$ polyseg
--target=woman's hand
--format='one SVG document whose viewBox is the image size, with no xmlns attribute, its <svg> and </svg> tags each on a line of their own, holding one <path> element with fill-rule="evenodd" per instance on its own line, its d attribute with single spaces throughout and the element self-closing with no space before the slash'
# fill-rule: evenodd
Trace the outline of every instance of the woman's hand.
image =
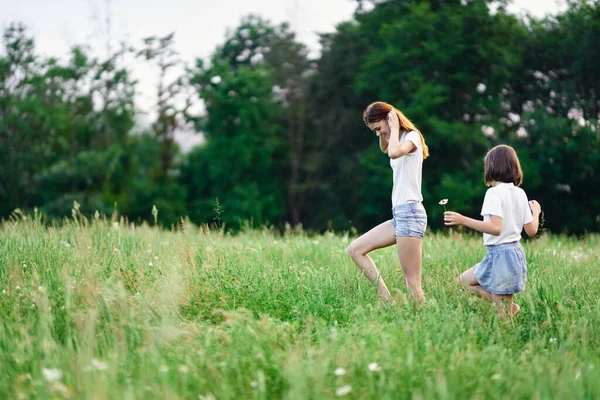
<svg viewBox="0 0 600 400">
<path fill-rule="evenodd" d="M 464 216 L 460 214 L 455 212 L 448 211 L 444 213 L 444 221 L 446 226 L 462 225 L 464 222 L 465 217 Z"/>
<path fill-rule="evenodd" d="M 400 125 L 397 113 L 393 110 L 388 113 L 387 120 L 388 123 L 390 128 L 390 133 L 398 132 L 399 134 L 400 130 Z"/>
</svg>

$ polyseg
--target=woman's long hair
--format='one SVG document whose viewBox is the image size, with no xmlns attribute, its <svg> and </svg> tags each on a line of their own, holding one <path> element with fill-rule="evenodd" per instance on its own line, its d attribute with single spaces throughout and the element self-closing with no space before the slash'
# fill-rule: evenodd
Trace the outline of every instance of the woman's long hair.
<svg viewBox="0 0 600 400">
<path fill-rule="evenodd" d="M 387 117 L 390 111 L 394 110 L 398 117 L 400 125 L 400 129 L 407 132 L 414 131 L 418 132 L 421 138 L 423 157 L 425 160 L 429 155 L 429 149 L 425 142 L 424 136 L 422 134 L 410 120 L 399 110 L 387 103 L 379 101 L 370 104 L 365 110 L 363 114 L 363 119 L 366 125 L 383 120 L 387 120 Z"/>
</svg>

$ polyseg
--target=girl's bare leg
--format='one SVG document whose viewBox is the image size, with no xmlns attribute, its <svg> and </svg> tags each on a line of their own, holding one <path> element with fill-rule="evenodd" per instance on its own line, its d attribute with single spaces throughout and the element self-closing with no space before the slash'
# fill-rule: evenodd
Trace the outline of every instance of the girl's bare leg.
<svg viewBox="0 0 600 400">
<path fill-rule="evenodd" d="M 390 220 L 379 225 L 372 229 L 353 241 L 347 248 L 349 254 L 358 267 L 369 280 L 377 285 L 378 294 L 383 298 L 387 299 L 391 297 L 388 289 L 383 279 L 379 276 L 379 272 L 370 256 L 368 255 L 371 251 L 393 245 L 396 241 L 395 232 L 395 228 Z"/>
<path fill-rule="evenodd" d="M 473 268 L 471 268 L 459 275 L 459 283 L 468 290 L 482 298 L 483 298 L 497 305 L 498 313 L 502 319 L 506 317 L 506 309 L 508 309 L 510 317 L 516 316 L 520 311 L 520 306 L 512 301 L 513 299 L 513 295 L 499 295 L 493 294 L 480 286 L 475 276 Z"/>
</svg>

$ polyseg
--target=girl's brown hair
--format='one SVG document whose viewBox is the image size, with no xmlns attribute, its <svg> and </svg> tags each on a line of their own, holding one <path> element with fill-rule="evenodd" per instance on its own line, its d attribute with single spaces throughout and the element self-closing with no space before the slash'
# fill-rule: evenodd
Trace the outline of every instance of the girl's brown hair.
<svg viewBox="0 0 600 400">
<path fill-rule="evenodd" d="M 484 176 L 485 184 L 489 186 L 494 182 L 512 183 L 516 186 L 521 186 L 523 175 L 519 160 L 515 151 L 512 147 L 505 145 L 498 145 L 491 149 L 486 155 L 484 163 Z"/>
<path fill-rule="evenodd" d="M 423 154 L 423 159 L 426 159 L 429 155 L 429 149 L 425 142 L 424 136 L 421 133 L 409 119 L 399 110 L 387 103 L 379 101 L 370 104 L 365 110 L 363 114 L 363 120 L 366 125 L 383 120 L 387 120 L 387 117 L 390 111 L 394 110 L 398 117 L 400 124 L 400 128 L 406 132 L 415 131 L 420 134 Z"/>
</svg>

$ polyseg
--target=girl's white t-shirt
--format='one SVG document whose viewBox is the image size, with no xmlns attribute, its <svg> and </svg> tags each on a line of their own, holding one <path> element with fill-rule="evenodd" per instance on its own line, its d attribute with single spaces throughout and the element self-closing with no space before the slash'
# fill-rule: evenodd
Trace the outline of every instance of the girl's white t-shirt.
<svg viewBox="0 0 600 400">
<path fill-rule="evenodd" d="M 524 225 L 533 221 L 533 218 L 526 193 L 520 188 L 511 183 L 498 183 L 486 191 L 481 213 L 485 221 L 490 221 L 490 215 L 500 216 L 503 220 L 501 235 L 497 236 L 483 233 L 484 245 L 495 245 L 519 241 Z"/>
<path fill-rule="evenodd" d="M 392 203 L 392 207 L 406 203 L 423 201 L 421 190 L 423 157 L 421 139 L 420 135 L 417 131 L 403 132 L 399 143 L 409 140 L 417 147 L 415 151 L 405 155 L 396 159 L 390 159 L 390 164 L 393 171 L 393 180 Z"/>
</svg>

